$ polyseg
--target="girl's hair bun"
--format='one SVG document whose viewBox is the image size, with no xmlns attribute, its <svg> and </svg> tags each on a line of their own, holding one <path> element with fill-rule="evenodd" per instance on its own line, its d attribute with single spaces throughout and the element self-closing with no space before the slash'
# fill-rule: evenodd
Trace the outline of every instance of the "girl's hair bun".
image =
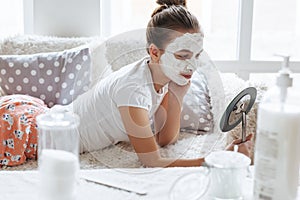
<svg viewBox="0 0 300 200">
<path fill-rule="evenodd" d="M 164 49 L 168 43 L 170 43 L 174 38 L 174 31 L 179 31 L 186 30 L 186 32 L 193 30 L 201 33 L 200 29 L 200 25 L 196 17 L 187 10 L 186 5 L 186 0 L 155 0 L 160 5 L 154 11 L 148 23 L 146 35 L 147 41 L 147 50 L 149 54 L 149 48 L 151 44 L 155 45 L 160 49 Z"/>
<path fill-rule="evenodd" d="M 151 16 L 152 17 L 158 13 L 159 13 L 168 8 L 171 6 L 182 6 L 186 8 L 186 0 L 157 0 L 156 3 L 160 5 L 159 7 L 154 10 Z"/>
<path fill-rule="evenodd" d="M 156 3 L 160 5 L 165 5 L 169 6 L 176 5 L 180 5 L 186 7 L 186 0 L 157 0 Z"/>
</svg>

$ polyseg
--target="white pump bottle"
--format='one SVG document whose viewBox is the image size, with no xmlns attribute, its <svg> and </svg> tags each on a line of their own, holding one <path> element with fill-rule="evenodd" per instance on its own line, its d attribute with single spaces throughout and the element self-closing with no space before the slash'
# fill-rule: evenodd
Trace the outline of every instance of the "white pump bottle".
<svg viewBox="0 0 300 200">
<path fill-rule="evenodd" d="M 289 56 L 282 56 L 284 60 L 282 67 L 278 74 L 276 81 L 276 86 L 268 91 L 266 93 L 259 105 L 257 123 L 257 134 L 255 148 L 255 157 L 254 164 L 255 168 L 254 173 L 254 200 L 297 200 L 297 195 L 299 168 L 300 146 L 299 138 L 300 140 L 300 92 L 295 90 L 293 87 L 293 80 L 290 75 L 289 64 Z"/>
</svg>

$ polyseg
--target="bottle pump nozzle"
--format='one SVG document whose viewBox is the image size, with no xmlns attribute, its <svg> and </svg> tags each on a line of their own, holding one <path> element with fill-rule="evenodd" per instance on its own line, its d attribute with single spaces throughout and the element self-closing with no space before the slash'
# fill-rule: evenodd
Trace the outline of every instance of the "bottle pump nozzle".
<svg viewBox="0 0 300 200">
<path fill-rule="evenodd" d="M 276 81 L 277 86 L 282 87 L 291 87 L 293 82 L 293 80 L 290 76 L 291 72 L 289 69 L 289 60 L 290 56 L 276 54 L 276 56 L 282 57 L 283 59 L 281 70 L 280 70 L 277 78 Z"/>
<path fill-rule="evenodd" d="M 278 56 L 283 58 L 283 60 L 281 69 L 278 73 L 278 75 L 276 81 L 276 85 L 281 88 L 281 92 L 280 99 L 281 97 L 281 102 L 284 102 L 286 98 L 287 93 L 287 89 L 288 87 L 292 87 L 293 83 L 293 78 L 290 77 L 291 72 L 289 69 L 289 60 L 290 56 L 285 55 L 281 55 L 277 54 L 274 56 Z"/>
</svg>

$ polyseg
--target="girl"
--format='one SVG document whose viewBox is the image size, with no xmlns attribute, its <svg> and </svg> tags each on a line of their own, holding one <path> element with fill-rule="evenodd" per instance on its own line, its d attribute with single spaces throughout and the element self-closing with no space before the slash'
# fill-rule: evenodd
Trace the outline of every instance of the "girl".
<svg viewBox="0 0 300 200">
<path fill-rule="evenodd" d="M 153 13 L 148 25 L 146 32 L 147 40 L 147 49 L 149 56 L 137 62 L 124 67 L 102 80 L 92 89 L 80 97 L 67 107 L 67 110 L 71 110 L 79 115 L 81 119 L 79 130 L 81 137 L 81 143 L 80 148 L 81 152 L 96 150 L 117 142 L 129 140 L 140 160 L 145 166 L 154 167 L 189 166 L 200 166 L 205 158 L 191 159 L 170 159 L 161 157 L 159 151 L 159 146 L 164 146 L 176 142 L 179 133 L 180 123 L 180 116 L 182 101 L 190 85 L 190 79 L 197 66 L 197 61 L 203 49 L 203 34 L 200 30 L 199 24 L 197 20 L 185 7 L 185 1 L 163 0 L 157 0 L 160 5 Z M 239 150 L 247 155 L 250 144 L 251 134 L 245 143 L 239 145 Z M 235 145 L 241 141 L 234 141 Z M 227 148 L 232 149 L 233 144 Z"/>
<path fill-rule="evenodd" d="M 179 0 L 158 0 L 159 7 L 153 13 L 146 32 L 147 40 L 147 49 L 149 56 L 122 68 L 98 82 L 92 89 L 80 96 L 70 105 L 55 108 L 77 113 L 81 120 L 79 128 L 80 138 L 80 152 L 94 151 L 122 141 L 129 141 L 133 147 L 140 160 L 145 166 L 152 167 L 199 166 L 204 162 L 204 158 L 190 159 L 179 159 L 161 158 L 159 151 L 159 146 L 164 146 L 176 142 L 179 133 L 181 105 L 184 97 L 190 85 L 190 79 L 197 66 L 197 61 L 203 50 L 203 34 L 200 30 L 200 26 L 196 18 L 185 7 L 185 1 Z M 0 144 L 0 160 L 7 160 L 0 165 L 15 165 L 24 162 L 25 156 L 17 162 L 2 153 L 9 148 L 8 139 L 6 144 Z M 240 141 L 234 141 L 227 149 L 232 151 L 234 143 L 239 145 L 239 151 L 247 155 L 249 151 L 251 134 L 245 143 L 240 144 Z M 44 106 L 39 103 L 40 109 L 38 113 L 45 112 Z M 19 154 L 27 149 L 18 147 Z M 13 150 L 9 154 L 16 154 Z M 32 136 L 36 137 L 35 130 Z"/>
</svg>

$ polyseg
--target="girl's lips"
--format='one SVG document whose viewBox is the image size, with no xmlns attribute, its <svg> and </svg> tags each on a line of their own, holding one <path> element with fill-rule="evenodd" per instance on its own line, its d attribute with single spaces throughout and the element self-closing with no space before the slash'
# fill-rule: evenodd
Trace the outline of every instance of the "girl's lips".
<svg viewBox="0 0 300 200">
<path fill-rule="evenodd" d="M 180 75 L 186 78 L 186 79 L 190 79 L 192 76 L 192 74 L 182 74 Z"/>
<path fill-rule="evenodd" d="M 180 73 L 180 75 L 187 79 L 190 79 L 192 77 L 193 71 L 192 69 L 188 69 L 186 66 L 185 70 Z"/>
</svg>

